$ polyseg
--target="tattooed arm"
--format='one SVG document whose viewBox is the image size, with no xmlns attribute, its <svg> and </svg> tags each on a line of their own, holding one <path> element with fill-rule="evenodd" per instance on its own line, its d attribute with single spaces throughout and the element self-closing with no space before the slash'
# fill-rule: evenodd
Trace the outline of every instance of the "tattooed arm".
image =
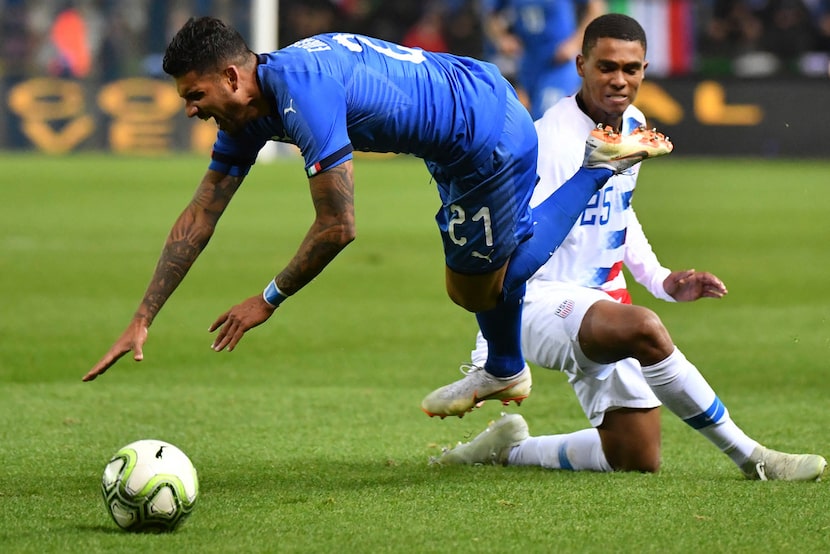
<svg viewBox="0 0 830 554">
<path fill-rule="evenodd" d="M 101 360 L 84 376 L 83 381 L 91 381 L 106 371 L 126 353 L 133 351 L 136 362 L 143 359 L 143 345 L 146 341 L 149 327 L 162 307 L 181 282 L 210 239 L 218 221 L 243 179 L 208 170 L 190 202 L 175 222 L 168 236 L 150 283 L 138 308 L 129 326 Z"/>
<path fill-rule="evenodd" d="M 315 219 L 295 255 L 284 270 L 277 275 L 276 282 L 279 288 L 288 295 L 293 294 L 316 277 L 335 256 L 355 238 L 353 167 L 350 160 L 309 179 L 310 192 L 315 211 Z"/>
<path fill-rule="evenodd" d="M 352 161 L 347 161 L 309 179 L 310 191 L 315 210 L 315 219 L 303 240 L 297 252 L 285 268 L 276 276 L 275 281 L 280 290 L 287 295 L 295 293 L 317 276 L 355 237 Z M 266 302 L 260 293 L 229 309 L 219 317 L 208 330 L 212 331 L 219 330 L 212 347 L 215 351 L 233 350 L 246 331 L 266 321 L 276 309 Z"/>
</svg>

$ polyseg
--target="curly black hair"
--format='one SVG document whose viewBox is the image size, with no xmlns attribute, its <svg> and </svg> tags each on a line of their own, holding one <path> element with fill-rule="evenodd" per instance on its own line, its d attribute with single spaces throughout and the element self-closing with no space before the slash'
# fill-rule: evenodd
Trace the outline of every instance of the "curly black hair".
<svg viewBox="0 0 830 554">
<path fill-rule="evenodd" d="M 225 62 L 242 63 L 251 51 L 242 36 L 234 29 L 218 19 L 209 17 L 190 18 L 176 34 L 166 49 L 163 61 L 163 71 L 174 77 L 179 77 L 193 71 L 202 74 L 217 70 Z"/>
</svg>

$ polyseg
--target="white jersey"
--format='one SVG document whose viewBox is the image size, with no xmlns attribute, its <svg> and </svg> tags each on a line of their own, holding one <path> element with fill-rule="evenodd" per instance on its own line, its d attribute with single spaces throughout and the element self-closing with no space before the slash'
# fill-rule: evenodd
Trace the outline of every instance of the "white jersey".
<svg viewBox="0 0 830 554">
<path fill-rule="evenodd" d="M 564 241 L 545 265 L 541 267 L 528 283 L 527 298 L 531 300 L 545 282 L 563 282 L 601 290 L 622 301 L 630 301 L 622 268 L 626 266 L 634 278 L 655 296 L 664 300 L 674 301 L 663 289 L 663 281 L 671 271 L 660 264 L 644 234 L 631 203 L 640 166 L 639 163 L 623 173 L 610 178 L 605 186 L 594 195 Z M 596 124 L 580 109 L 574 95 L 561 100 L 536 122 L 539 145 L 538 173 L 540 178 L 531 201 L 531 206 L 537 206 L 583 166 L 585 140 Z M 645 123 L 645 117 L 639 109 L 631 106 L 623 114 L 623 133 L 629 133 L 638 126 Z"/>
<path fill-rule="evenodd" d="M 615 363 L 600 363 L 590 360 L 581 350 L 578 334 L 585 313 L 597 301 L 614 298 L 622 302 L 630 302 L 622 267 L 626 265 L 634 278 L 658 298 L 673 301 L 661 285 L 671 271 L 661 266 L 644 235 L 631 203 L 640 164 L 621 174 L 611 177 L 603 188 L 595 194 L 562 244 L 528 282 L 522 318 L 522 349 L 530 362 L 545 368 L 557 369 L 566 374 L 584 412 L 594 427 L 601 424 L 607 411 L 619 408 L 643 409 L 661 405 L 643 377 L 638 362 L 630 357 Z M 584 157 L 584 143 L 596 124 L 578 107 L 575 96 L 561 99 L 536 122 L 539 141 L 538 173 L 540 178 L 531 201 L 532 206 L 538 205 L 581 168 Z M 646 120 L 637 108 L 629 107 L 624 114 L 623 132 L 630 132 Z M 487 343 L 479 332 L 472 360 L 474 364 L 483 366 L 487 357 Z"/>
</svg>

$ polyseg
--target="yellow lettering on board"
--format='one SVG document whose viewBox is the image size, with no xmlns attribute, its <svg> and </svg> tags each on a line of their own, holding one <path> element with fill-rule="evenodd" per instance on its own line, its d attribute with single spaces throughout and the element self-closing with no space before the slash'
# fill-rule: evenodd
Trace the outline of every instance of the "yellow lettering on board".
<svg viewBox="0 0 830 554">
<path fill-rule="evenodd" d="M 8 102 L 9 108 L 22 119 L 21 129 L 37 148 L 49 153 L 64 153 L 70 151 L 93 133 L 95 126 L 93 118 L 86 113 L 83 87 L 77 82 L 68 80 L 44 77 L 31 79 L 17 84 L 9 91 Z"/>
<path fill-rule="evenodd" d="M 707 125 L 730 126 L 752 126 L 757 125 L 763 120 L 764 114 L 760 106 L 751 104 L 727 104 L 725 88 L 715 81 L 702 81 L 696 88 L 694 94 L 694 109 L 697 119 L 702 123 Z"/>
<path fill-rule="evenodd" d="M 110 127 L 109 139 L 111 148 L 116 152 L 149 154 L 169 152 L 173 146 L 173 126 L 170 121 L 180 108 L 180 98 L 172 85 L 154 79 L 142 78 L 130 78 L 113 82 L 102 88 L 98 95 L 98 106 L 114 119 Z"/>
<path fill-rule="evenodd" d="M 636 106 L 641 109 L 648 118 L 649 122 L 659 122 L 665 125 L 677 125 L 683 120 L 684 112 L 682 105 L 678 102 L 664 89 L 660 86 L 652 82 L 644 81 L 639 90 L 637 97 Z"/>
</svg>

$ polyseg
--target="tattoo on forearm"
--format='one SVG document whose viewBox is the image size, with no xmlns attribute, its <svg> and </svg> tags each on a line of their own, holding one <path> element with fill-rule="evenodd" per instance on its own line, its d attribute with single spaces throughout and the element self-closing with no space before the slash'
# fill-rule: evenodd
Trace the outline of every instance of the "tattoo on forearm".
<svg viewBox="0 0 830 554">
<path fill-rule="evenodd" d="M 152 278 L 137 314 L 151 322 L 167 300 L 181 282 L 212 236 L 216 223 L 241 182 L 241 178 L 228 176 L 215 183 L 203 182 L 197 190 L 191 202 L 175 222 L 169 234 Z"/>
<path fill-rule="evenodd" d="M 285 269 L 276 279 L 280 289 L 291 295 L 304 286 L 320 273 L 353 238 L 354 228 L 354 205 L 353 180 L 350 164 L 344 164 L 329 170 L 320 176 L 325 176 L 325 186 L 319 187 L 320 192 L 315 192 L 316 188 L 312 186 L 312 199 L 318 217 L 305 237 L 297 253 Z"/>
<path fill-rule="evenodd" d="M 197 190 L 192 200 L 192 204 L 201 208 L 208 210 L 219 208 L 217 218 L 227 205 L 238 188 L 242 181 L 241 177 L 226 176 L 216 183 L 209 186 L 200 186 Z"/>
</svg>

